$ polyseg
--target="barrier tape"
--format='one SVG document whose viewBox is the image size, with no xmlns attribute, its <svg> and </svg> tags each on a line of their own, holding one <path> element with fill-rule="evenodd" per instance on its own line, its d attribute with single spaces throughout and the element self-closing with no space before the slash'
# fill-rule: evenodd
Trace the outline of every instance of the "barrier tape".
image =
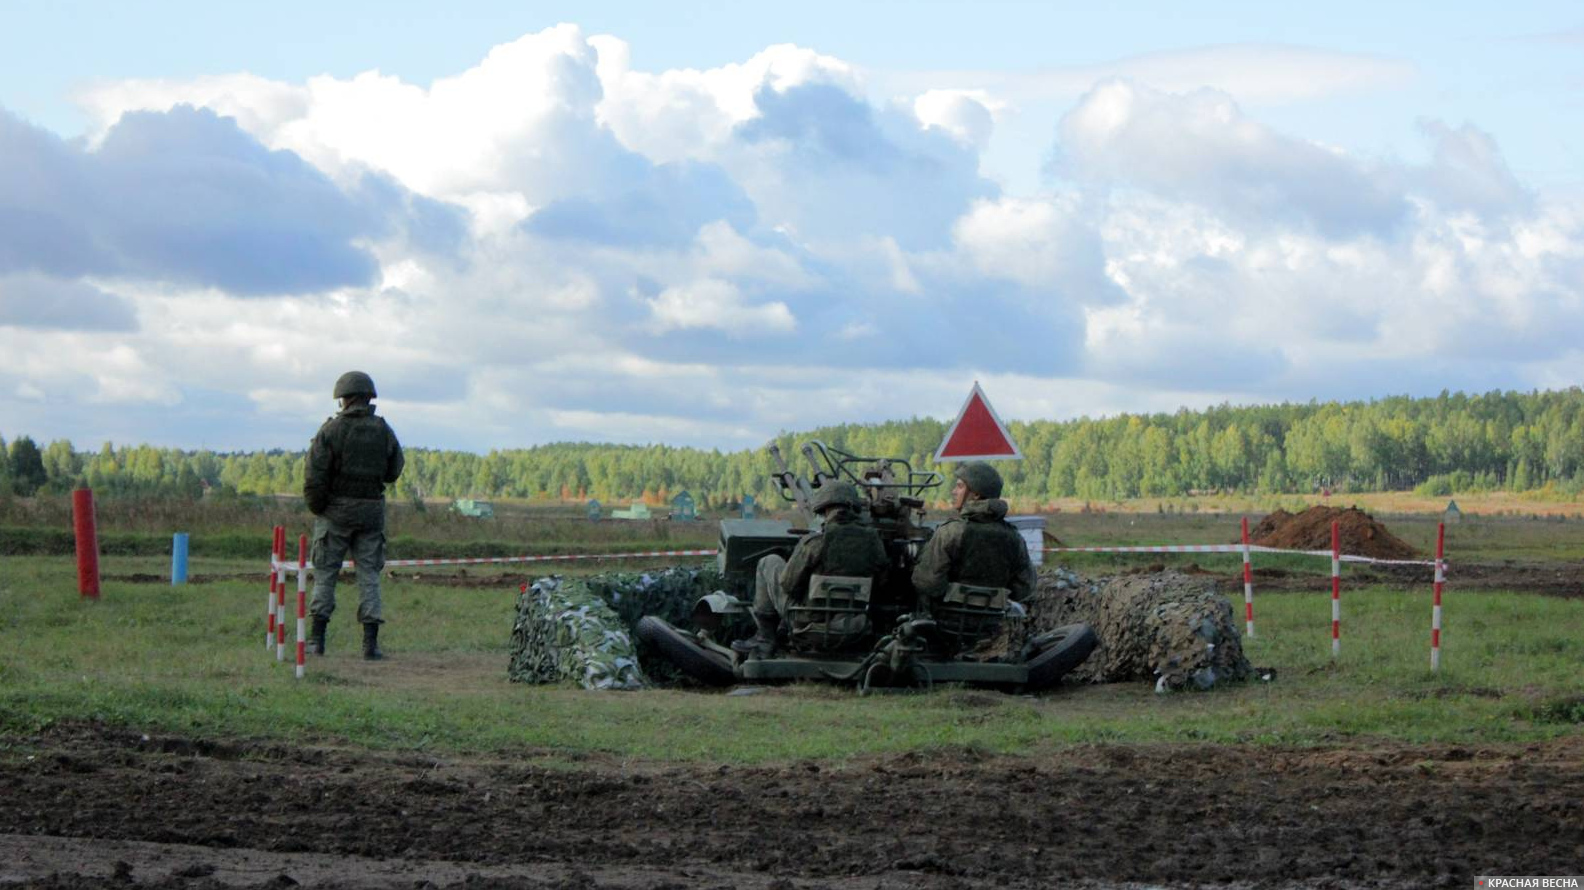
<svg viewBox="0 0 1584 890">
<path fill-rule="evenodd" d="M 534 555 L 507 557 L 411 559 L 403 560 L 386 560 L 386 568 L 395 567 L 450 565 L 498 564 L 513 563 L 586 560 L 680 556 L 713 556 L 719 554 L 717 549 L 696 549 L 690 550 L 630 552 L 621 553 Z M 299 564 L 276 561 L 276 567 L 286 571 L 299 571 Z M 310 561 L 301 565 L 308 570 L 315 568 Z M 355 562 L 348 560 L 342 567 L 355 567 Z"/>
<path fill-rule="evenodd" d="M 629 552 L 597 554 L 530 555 L 507 557 L 410 559 L 386 561 L 385 567 L 493 564 L 680 556 L 715 556 L 720 552 L 716 549 Z M 1041 552 L 1058 553 L 1220 553 L 1241 554 L 1245 552 L 1300 555 L 1329 558 L 1334 555 L 1328 550 L 1294 550 L 1256 545 L 1229 544 L 1175 545 L 1084 547 L 1041 547 Z M 1339 557 L 1342 562 L 1437 567 L 1436 560 L 1408 560 L 1386 559 L 1344 554 Z M 272 558 L 272 568 L 296 571 L 299 564 Z M 343 563 L 344 568 L 355 567 L 355 562 L 349 560 Z M 1439 564 L 1444 571 L 1449 566 L 1443 559 Z M 313 563 L 307 563 L 305 568 L 312 569 Z"/>
<path fill-rule="evenodd" d="M 1130 553 L 1244 553 L 1246 548 L 1241 544 L 1214 544 L 1210 545 L 1176 545 L 1042 548 L 1043 552 Z M 1339 557 L 1344 562 L 1425 566 L 1434 567 L 1438 563 L 1433 560 L 1407 560 L 1387 559 L 1345 554 Z M 1257 553 L 1288 554 L 1331 558 L 1334 554 L 1329 550 L 1295 550 L 1256 545 L 1247 545 L 1246 552 Z M 1441 566 L 1446 567 L 1446 562 L 1442 561 Z"/>
<path fill-rule="evenodd" d="M 1252 575 L 1249 557 L 1250 552 L 1326 557 L 1332 559 L 1332 658 L 1340 654 L 1340 565 L 1344 562 L 1368 564 L 1429 566 L 1434 568 L 1431 662 L 1432 671 L 1439 670 L 1444 580 L 1449 565 L 1444 557 L 1444 524 L 1438 526 L 1436 560 L 1385 559 L 1340 553 L 1338 524 L 1333 522 L 1331 550 L 1293 550 L 1250 544 L 1246 518 L 1243 522 L 1243 543 L 1233 544 L 1106 546 L 1098 547 L 1038 547 L 1042 553 L 1234 553 L 1242 555 L 1246 610 L 1246 631 L 1250 637 L 1254 636 Z M 289 570 L 297 573 L 298 589 L 297 656 L 296 677 L 303 677 L 306 609 L 304 574 L 314 566 L 306 560 L 306 536 L 300 537 L 298 562 L 286 563 L 284 526 L 273 528 L 267 608 L 266 651 L 275 642 L 278 660 L 284 660 L 285 624 L 285 575 Z M 716 556 L 718 549 L 691 549 L 687 550 L 583 554 L 531 555 L 508 557 L 411 559 L 386 561 L 386 567 L 498 564 L 682 556 Z M 343 567 L 356 566 L 350 560 Z"/>
</svg>

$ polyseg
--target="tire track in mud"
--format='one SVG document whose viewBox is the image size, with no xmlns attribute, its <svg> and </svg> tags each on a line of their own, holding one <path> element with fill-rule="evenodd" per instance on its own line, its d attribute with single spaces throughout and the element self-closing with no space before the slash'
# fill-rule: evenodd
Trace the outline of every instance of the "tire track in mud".
<svg viewBox="0 0 1584 890">
<path fill-rule="evenodd" d="M 614 887 L 704 886 L 687 875 L 722 881 L 721 886 L 907 886 L 984 887 L 1115 886 L 1133 882 L 1164 886 L 1467 886 L 1475 873 L 1567 874 L 1584 860 L 1584 740 L 1573 738 L 1538 745 L 1283 749 L 1197 745 L 1083 746 L 1040 758 L 992 756 L 961 749 L 832 763 L 803 762 L 765 766 L 634 764 L 591 758 L 574 765 L 388 755 L 360 751 L 145 736 L 95 727 L 69 727 L 12 743 L 0 767 L 0 833 L 144 843 L 208 850 L 221 861 L 253 851 L 364 861 L 447 863 L 466 869 L 504 869 L 502 880 L 583 881 L 566 886 Z M 54 861 L 54 870 L 92 882 L 103 872 Z M 364 867 L 373 886 L 386 879 Z"/>
</svg>

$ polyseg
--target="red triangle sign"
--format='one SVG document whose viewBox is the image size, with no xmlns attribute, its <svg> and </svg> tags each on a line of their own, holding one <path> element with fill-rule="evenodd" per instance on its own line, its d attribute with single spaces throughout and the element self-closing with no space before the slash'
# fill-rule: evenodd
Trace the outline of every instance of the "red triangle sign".
<svg viewBox="0 0 1584 890">
<path fill-rule="evenodd" d="M 946 433 L 934 457 L 935 462 L 1008 459 L 1021 459 L 1021 454 L 1004 425 L 989 403 L 979 385 L 976 381 L 973 389 L 955 421 Z"/>
</svg>

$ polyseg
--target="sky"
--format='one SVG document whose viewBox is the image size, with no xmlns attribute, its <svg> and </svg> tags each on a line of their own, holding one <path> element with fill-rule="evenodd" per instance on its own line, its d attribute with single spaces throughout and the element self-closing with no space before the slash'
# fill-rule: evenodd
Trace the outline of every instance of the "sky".
<svg viewBox="0 0 1584 890">
<path fill-rule="evenodd" d="M 0 2 L 0 436 L 225 450 L 300 449 L 333 408 L 332 383 L 346 369 L 372 374 L 382 410 L 406 445 L 478 451 L 572 440 L 752 449 L 781 431 L 922 416 L 951 420 L 977 380 L 1003 420 L 1061 419 L 1232 405 L 1579 386 L 1584 316 L 1584 10 L 1567 3 L 797 3 L 416 3 Z"/>
</svg>

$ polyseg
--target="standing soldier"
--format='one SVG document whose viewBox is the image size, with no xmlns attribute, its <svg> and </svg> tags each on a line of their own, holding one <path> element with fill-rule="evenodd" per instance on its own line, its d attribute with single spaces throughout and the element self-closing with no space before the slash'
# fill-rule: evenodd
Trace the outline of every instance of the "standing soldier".
<svg viewBox="0 0 1584 890">
<path fill-rule="evenodd" d="M 801 538 L 787 561 L 774 554 L 762 558 L 757 565 L 752 615 L 756 625 L 754 637 L 736 642 L 732 646 L 754 658 L 769 658 L 774 652 L 778 628 L 792 607 L 800 606 L 808 600 L 811 578 L 820 575 L 875 579 L 885 573 L 889 563 L 883 542 L 875 528 L 862 522 L 859 512 L 863 503 L 857 489 L 850 482 L 828 481 L 813 493 L 811 509 L 823 518 L 822 529 Z M 859 634 L 862 628 L 850 627 L 838 633 Z"/>
<path fill-rule="evenodd" d="M 954 583 L 984 588 L 1001 588 L 1007 592 L 1006 598 L 1019 603 L 1029 598 L 1038 580 L 1025 543 L 1017 529 L 1005 520 L 1009 505 L 1000 498 L 1003 484 L 999 473 L 985 461 L 973 461 L 957 467 L 951 502 L 959 515 L 941 524 L 931 536 L 913 571 L 912 581 L 922 606 L 934 610 Z"/>
<path fill-rule="evenodd" d="M 349 550 L 355 562 L 360 596 L 358 619 L 364 629 L 363 656 L 370 661 L 384 658 L 377 641 L 382 618 L 380 578 L 385 559 L 385 485 L 396 482 L 404 468 L 404 454 L 396 436 L 384 419 L 375 415 L 370 399 L 378 397 L 371 377 L 360 371 L 349 371 L 337 380 L 332 395 L 340 401 L 341 411 L 325 422 L 312 440 L 308 454 L 304 490 L 307 505 L 315 517 L 311 556 L 314 566 L 314 588 L 310 609 L 314 619 L 308 650 L 323 656 L 327 626 L 335 607 L 337 575 Z"/>
</svg>

